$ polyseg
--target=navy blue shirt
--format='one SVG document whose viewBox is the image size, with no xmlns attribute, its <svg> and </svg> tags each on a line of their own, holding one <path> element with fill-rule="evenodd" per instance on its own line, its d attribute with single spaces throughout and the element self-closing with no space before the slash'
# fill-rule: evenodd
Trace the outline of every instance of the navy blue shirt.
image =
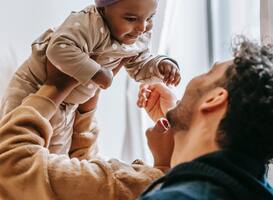
<svg viewBox="0 0 273 200">
<path fill-rule="evenodd" d="M 178 165 L 163 177 L 155 182 L 142 196 L 140 200 L 196 200 L 229 200 L 233 199 L 250 200 L 268 200 L 273 199 L 273 190 L 265 178 L 266 168 L 264 164 L 238 152 L 224 151 L 219 151 L 217 152 L 211 153 L 196 159 L 194 161 Z M 152 189 L 159 184 L 161 184 L 159 189 Z"/>
</svg>

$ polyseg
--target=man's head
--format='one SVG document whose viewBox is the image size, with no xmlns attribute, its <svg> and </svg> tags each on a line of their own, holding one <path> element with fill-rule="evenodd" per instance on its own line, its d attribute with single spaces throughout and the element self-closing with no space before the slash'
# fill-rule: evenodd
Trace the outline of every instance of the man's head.
<svg viewBox="0 0 273 200">
<path fill-rule="evenodd" d="M 157 6 L 157 0 L 115 0 L 109 1 L 97 1 L 97 6 L 99 2 L 101 12 L 110 30 L 112 37 L 116 40 L 121 43 L 127 44 L 131 44 L 135 43 L 139 36 L 148 31 L 152 29 L 153 25 L 153 21 L 152 19 L 155 14 Z"/>
<path fill-rule="evenodd" d="M 235 60 L 221 63 L 216 63 L 209 72 L 195 78 L 189 83 L 184 96 L 177 107 L 167 113 L 167 117 L 171 125 L 171 130 L 175 135 L 175 149 L 173 161 L 176 162 L 181 153 L 189 154 L 190 151 L 197 155 L 220 149 L 227 149 L 245 153 L 265 163 L 273 157 L 273 74 L 273 58 L 272 49 L 268 46 L 260 46 L 245 39 L 240 44 L 236 46 L 234 54 Z"/>
</svg>

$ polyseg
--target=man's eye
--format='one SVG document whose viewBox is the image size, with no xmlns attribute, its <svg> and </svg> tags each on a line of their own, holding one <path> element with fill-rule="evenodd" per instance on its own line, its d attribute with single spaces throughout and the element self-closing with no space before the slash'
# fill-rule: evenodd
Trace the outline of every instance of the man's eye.
<svg viewBox="0 0 273 200">
<path fill-rule="evenodd" d="M 125 17 L 126 20 L 130 22 L 134 22 L 138 19 L 131 17 Z"/>
</svg>

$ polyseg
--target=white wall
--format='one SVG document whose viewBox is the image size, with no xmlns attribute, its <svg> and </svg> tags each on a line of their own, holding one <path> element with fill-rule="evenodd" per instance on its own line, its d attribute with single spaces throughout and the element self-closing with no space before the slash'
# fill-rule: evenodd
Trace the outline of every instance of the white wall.
<svg viewBox="0 0 273 200">
<path fill-rule="evenodd" d="M 13 0 L 3 1 L 0 8 L 0 62 L 0 96 L 11 74 L 19 65 L 25 59 L 30 55 L 30 46 L 33 40 L 49 27 L 58 26 L 69 14 L 73 10 L 80 10 L 94 1 L 90 0 L 27 0 L 23 1 Z M 122 144 L 124 130 L 125 98 L 125 79 L 126 75 L 123 70 L 118 76 L 110 89 L 102 93 L 97 113 L 98 113 L 98 120 L 101 126 L 102 133 L 99 140 L 102 152 L 111 157 L 115 157 L 119 158 Z"/>
</svg>

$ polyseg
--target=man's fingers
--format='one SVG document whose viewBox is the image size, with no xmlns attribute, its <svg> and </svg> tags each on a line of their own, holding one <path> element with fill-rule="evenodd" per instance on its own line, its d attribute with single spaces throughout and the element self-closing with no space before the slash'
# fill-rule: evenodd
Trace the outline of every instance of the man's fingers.
<svg viewBox="0 0 273 200">
<path fill-rule="evenodd" d="M 139 89 L 137 104 L 140 108 L 145 107 L 146 107 L 147 101 L 149 98 L 151 94 L 151 90 L 148 88 L 151 86 L 142 84 L 141 86 L 140 84 L 140 91 Z"/>
</svg>

